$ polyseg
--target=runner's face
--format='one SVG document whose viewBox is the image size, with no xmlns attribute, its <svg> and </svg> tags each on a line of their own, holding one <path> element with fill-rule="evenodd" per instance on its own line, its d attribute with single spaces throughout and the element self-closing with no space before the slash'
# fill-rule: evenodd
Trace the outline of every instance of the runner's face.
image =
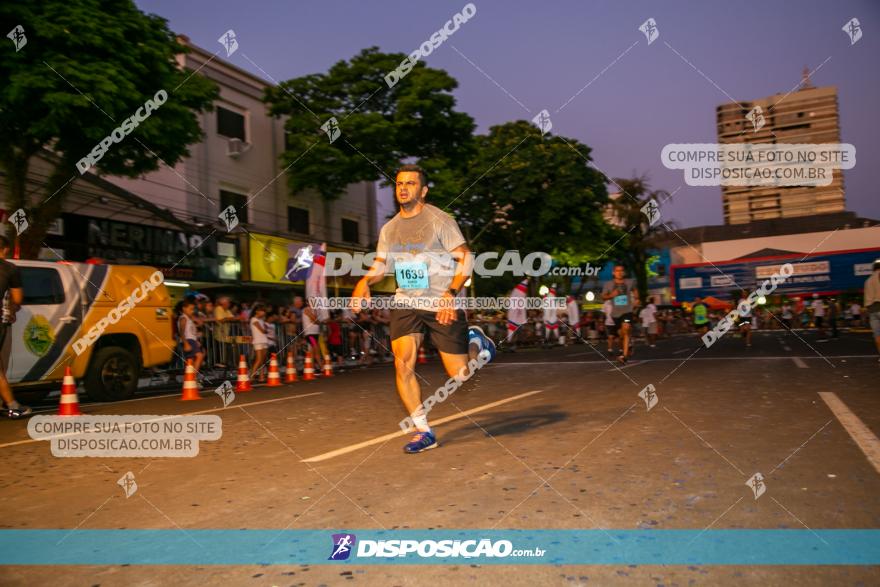
<svg viewBox="0 0 880 587">
<path fill-rule="evenodd" d="M 616 266 L 613 271 L 613 275 L 615 280 L 619 281 L 625 278 L 625 269 L 621 266 Z"/>
<path fill-rule="evenodd" d="M 401 206 L 410 205 L 424 198 L 427 192 L 427 186 L 422 186 L 420 180 L 420 175 L 418 172 L 406 171 L 398 173 L 396 181 L 396 195 L 397 201 Z"/>
</svg>

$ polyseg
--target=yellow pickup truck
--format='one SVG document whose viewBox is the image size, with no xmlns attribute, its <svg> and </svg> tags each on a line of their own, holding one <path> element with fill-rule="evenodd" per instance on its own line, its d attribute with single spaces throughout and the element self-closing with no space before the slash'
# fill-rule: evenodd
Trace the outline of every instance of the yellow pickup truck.
<svg viewBox="0 0 880 587">
<path fill-rule="evenodd" d="M 66 366 L 70 366 L 75 378 L 83 382 L 86 394 L 93 400 L 110 401 L 132 397 L 143 369 L 170 362 L 175 345 L 172 335 L 170 298 L 161 273 L 150 267 L 19 260 L 10 260 L 20 270 L 24 300 L 7 335 L 2 353 L 6 360 L 7 376 L 16 393 L 44 395 L 48 390 L 60 388 Z"/>
</svg>

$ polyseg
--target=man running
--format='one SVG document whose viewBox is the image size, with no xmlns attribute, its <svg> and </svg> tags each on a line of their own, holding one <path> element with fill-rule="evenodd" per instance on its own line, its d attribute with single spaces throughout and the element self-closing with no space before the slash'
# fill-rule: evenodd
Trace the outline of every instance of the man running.
<svg viewBox="0 0 880 587">
<path fill-rule="evenodd" d="M 10 246 L 9 240 L 4 236 L 0 235 L 0 297 L 3 301 L 4 309 L 2 320 L 0 324 L 0 347 L 7 342 L 6 338 L 11 335 L 10 331 L 15 320 L 15 316 L 23 302 L 23 291 L 20 273 L 17 266 L 6 260 Z M 8 418 L 15 419 L 30 415 L 32 412 L 31 408 L 18 403 L 14 396 L 6 376 L 7 361 L 5 357 L 0 366 L 0 395 L 5 405 L 4 413 Z"/>
<path fill-rule="evenodd" d="M 385 274 L 386 260 L 389 269 L 393 269 L 398 285 L 394 300 L 398 307 L 391 311 L 391 343 L 396 372 L 396 384 L 399 395 L 416 429 L 416 433 L 404 448 L 405 453 L 417 453 L 436 448 L 438 444 L 434 433 L 428 424 L 427 415 L 422 405 L 420 386 L 415 373 L 417 352 L 423 341 L 423 331 L 426 327 L 450 377 L 468 372 L 469 345 L 473 354 L 486 353 L 491 361 L 495 353 L 494 343 L 477 327 L 468 328 L 463 311 L 454 309 L 454 299 L 471 274 L 470 250 L 457 224 L 449 215 L 424 201 L 428 191 L 426 173 L 417 165 L 405 165 L 397 172 L 395 195 L 401 210 L 381 229 L 374 263 L 366 276 L 359 281 L 352 294 L 356 311 L 362 310 L 360 299 L 370 299 L 369 286 L 381 280 Z"/>
<path fill-rule="evenodd" d="M 631 354 L 631 323 L 633 319 L 633 308 L 639 305 L 638 291 L 633 287 L 632 280 L 625 279 L 626 273 L 624 265 L 616 264 L 613 270 L 613 280 L 604 285 L 602 295 L 603 299 L 611 301 L 612 305 L 611 316 L 614 320 L 617 332 L 621 339 L 621 355 L 617 358 L 621 363 L 625 363 Z"/>
</svg>

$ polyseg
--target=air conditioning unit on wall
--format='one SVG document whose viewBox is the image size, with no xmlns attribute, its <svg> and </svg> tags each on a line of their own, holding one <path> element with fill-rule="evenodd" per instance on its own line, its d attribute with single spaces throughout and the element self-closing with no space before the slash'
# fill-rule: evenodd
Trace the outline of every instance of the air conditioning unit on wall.
<svg viewBox="0 0 880 587">
<path fill-rule="evenodd" d="M 237 159 L 242 154 L 248 151 L 252 145 L 237 138 L 229 138 L 227 144 L 227 155 L 233 159 Z"/>
</svg>

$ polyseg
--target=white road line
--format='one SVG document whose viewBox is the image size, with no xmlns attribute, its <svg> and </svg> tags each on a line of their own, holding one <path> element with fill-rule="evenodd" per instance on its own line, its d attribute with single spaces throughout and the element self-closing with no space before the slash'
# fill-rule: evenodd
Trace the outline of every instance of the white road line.
<svg viewBox="0 0 880 587">
<path fill-rule="evenodd" d="M 808 368 L 807 364 L 799 357 L 794 356 L 796 357 L 790 357 L 799 368 Z"/>
<path fill-rule="evenodd" d="M 681 354 L 687 352 L 688 352 L 692 349 L 684 348 L 686 349 L 681 349 L 673 352 L 673 354 Z"/>
<path fill-rule="evenodd" d="M 239 407 L 247 407 L 313 396 L 323 394 L 323 392 L 315 392 L 311 393 L 246 403 L 233 404 L 227 407 L 223 407 L 197 411 L 180 414 L 171 414 L 157 417 L 155 420 L 148 420 L 149 422 L 158 421 L 180 417 L 204 414 L 223 411 L 232 411 Z M 41 442 L 55 438 L 80 435 L 80 432 L 73 432 L 51 436 L 39 439 L 28 439 L 0 444 L 0 448 L 27 444 L 37 442 Z M 98 415 L 96 414 L 86 414 L 89 415 Z"/>
<path fill-rule="evenodd" d="M 302 462 L 310 463 L 323 461 L 373 445 L 385 442 L 396 437 L 412 434 L 409 432 L 398 431 L 396 432 L 384 435 L 362 442 L 328 452 L 309 458 L 303 459 Z M 482 411 L 543 392 L 545 390 L 534 390 L 464 411 L 433 421 L 431 425 L 435 426 L 457 420 Z"/>
<path fill-rule="evenodd" d="M 551 365 L 570 365 L 579 366 L 591 364 L 603 364 L 607 365 L 608 361 L 536 361 L 534 362 L 503 362 L 487 366 L 487 368 L 495 367 L 514 366 Z M 794 357 L 788 356 L 773 356 L 767 357 L 749 356 L 742 356 L 740 357 L 693 357 L 688 361 L 713 361 L 720 360 L 743 361 L 772 360 L 789 360 Z M 875 353 L 870 355 L 830 355 L 826 357 L 831 360 L 837 359 L 864 358 L 876 360 L 877 356 Z M 654 362 L 681 362 L 682 358 L 652 358 L 640 360 L 640 364 Z M 799 359 L 808 360 L 825 360 L 825 357 L 811 356 L 800 356 Z"/>
<path fill-rule="evenodd" d="M 862 451 L 878 473 L 880 473 L 880 441 L 871 431 L 839 398 L 834 392 L 819 392 L 820 397 L 824 400 L 832 412 Z"/>
</svg>

